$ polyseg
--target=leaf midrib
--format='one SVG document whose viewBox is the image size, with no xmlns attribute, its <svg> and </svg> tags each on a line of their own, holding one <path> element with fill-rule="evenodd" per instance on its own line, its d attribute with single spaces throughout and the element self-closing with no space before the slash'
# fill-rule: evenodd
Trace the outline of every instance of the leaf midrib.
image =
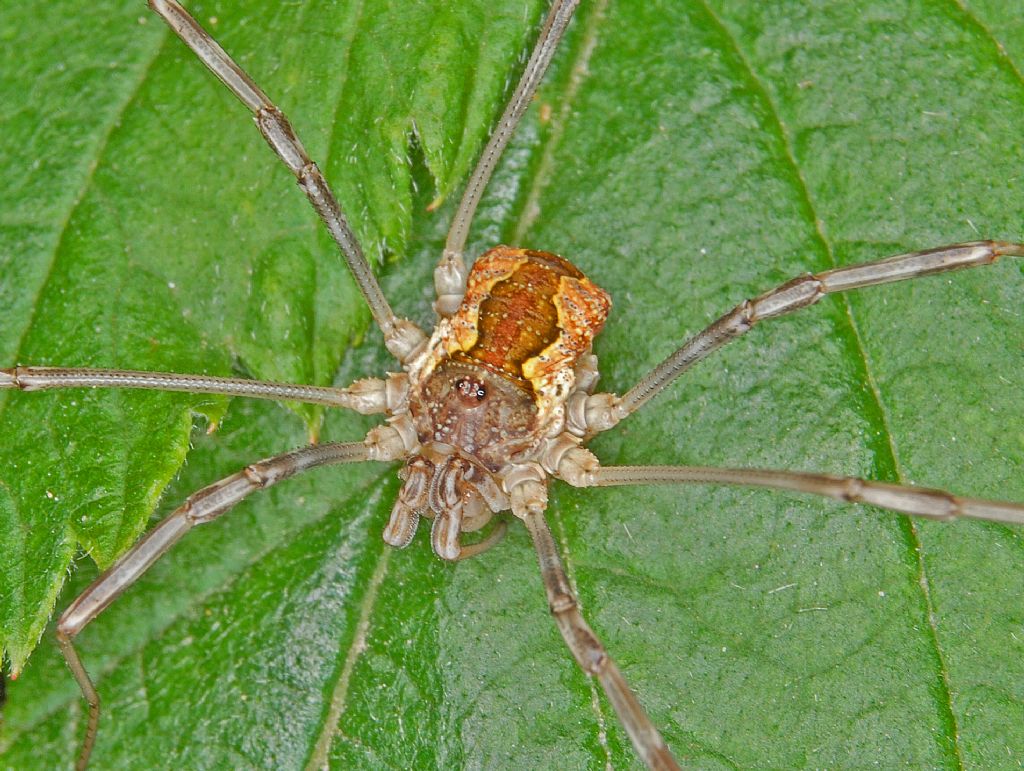
<svg viewBox="0 0 1024 771">
<path fill-rule="evenodd" d="M 925 566 L 924 547 L 914 522 L 910 521 L 901 526 L 897 525 L 909 557 L 917 567 L 917 580 L 914 588 L 920 599 L 925 622 L 922 633 L 933 652 L 937 663 L 936 680 L 939 686 L 929 691 L 935 695 L 939 716 L 946 729 L 946 743 L 941 743 L 953 755 L 950 759 L 958 769 L 964 767 L 957 717 L 952 700 L 948 668 L 935 624 L 936 611 L 931 598 L 930 579 Z M 789 132 L 767 88 L 739 43 L 707 0 L 698 0 L 698 4 L 719 31 L 745 69 L 741 74 L 751 84 L 754 95 L 771 117 L 772 125 L 765 128 L 775 133 L 786 163 L 792 170 L 792 184 L 810 215 L 813 240 L 818 242 L 832 268 L 839 267 L 832 244 L 826 234 L 824 224 L 795 154 Z M 855 351 L 858 359 L 855 363 L 862 370 L 870 401 L 862 416 L 880 440 L 877 445 L 875 467 L 889 470 L 894 482 L 906 484 L 895 440 L 882 396 L 847 293 L 840 293 L 836 299 L 841 304 L 848 350 Z"/>
</svg>

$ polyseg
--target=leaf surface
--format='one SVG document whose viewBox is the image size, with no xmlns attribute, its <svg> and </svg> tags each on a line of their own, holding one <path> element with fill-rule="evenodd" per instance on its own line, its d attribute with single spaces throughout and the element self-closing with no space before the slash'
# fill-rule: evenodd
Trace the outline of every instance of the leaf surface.
<svg viewBox="0 0 1024 771">
<path fill-rule="evenodd" d="M 614 296 L 613 316 L 597 345 L 605 389 L 622 392 L 690 335 L 737 303 L 801 273 L 979 237 L 1019 239 L 1023 39 L 1009 4 L 940 6 L 877 2 L 812 10 L 799 3 L 586 3 L 544 89 L 489 192 L 472 236 L 474 254 L 499 240 L 564 253 Z M 256 496 L 216 523 L 192 533 L 78 639 L 105 702 L 95 767 L 297 767 L 312 763 L 349 767 L 629 767 L 637 762 L 607 703 L 576 668 L 548 616 L 528 537 L 516 526 L 501 547 L 454 567 L 434 559 L 423 533 L 407 551 L 391 553 L 379 538 L 398 484 L 392 468 L 323 469 Z M 705 487 L 574 490 L 554 484 L 551 520 L 586 613 L 679 758 L 696 767 L 1009 766 L 1024 760 L 1024 544 L 1020 530 L 983 523 L 936 524 L 789 495 Z M 7 170 L 0 241 L 0 351 L 6 361 L 214 372 L 319 383 L 344 382 L 393 367 L 315 217 L 229 95 L 143 10 L 99 3 L 4 16 L 6 70 L 1 157 Z M 1009 260 L 992 268 L 853 293 L 752 331 L 592 446 L 604 462 L 745 465 L 827 471 L 950 489 L 968 495 L 1024 500 L 1022 268 Z M 334 185 L 370 255 L 394 255 L 381 266 L 385 290 L 398 310 L 429 326 L 430 276 L 453 206 L 426 213 L 427 203 L 459 189 L 542 9 L 535 3 L 458 4 L 459 10 L 365 3 L 192 7 L 285 110 Z M 0 472 L 0 616 L 8 660 L 20 667 L 33 646 L 80 542 L 103 566 L 136 539 L 156 501 L 164 514 L 190 492 L 254 460 L 301 444 L 311 429 L 330 439 L 360 438 L 373 420 L 265 404 L 134 393 L 5 394 Z M 85 707 L 49 636 L 9 691 L 0 741 L 0 760 L 10 768 L 71 762 Z M 63 609 L 95 573 L 82 559 L 56 604 Z"/>
</svg>

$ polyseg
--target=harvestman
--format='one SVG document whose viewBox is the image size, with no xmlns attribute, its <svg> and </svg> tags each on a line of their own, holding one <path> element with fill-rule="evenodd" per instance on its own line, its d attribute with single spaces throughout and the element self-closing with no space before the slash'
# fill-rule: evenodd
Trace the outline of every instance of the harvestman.
<svg viewBox="0 0 1024 771">
<path fill-rule="evenodd" d="M 982 241 L 931 249 L 798 277 L 737 306 L 690 339 L 625 394 L 594 393 L 598 367 L 590 346 L 608 314 L 610 298 L 568 261 L 549 253 L 506 247 L 491 249 L 467 270 L 463 250 L 475 209 L 502 153 L 542 79 L 579 0 L 555 0 L 521 78 L 466 187 L 434 275 L 438 326 L 429 337 L 411 322 L 396 316 L 385 298 L 331 190 L 280 110 L 175 0 L 150 0 L 150 5 L 251 112 L 262 135 L 293 174 L 340 249 L 402 373 L 359 381 L 344 389 L 179 374 L 118 370 L 17 367 L 0 371 L 0 388 L 31 390 L 84 387 L 139 388 L 305 402 L 387 416 L 363 441 L 313 445 L 265 459 L 193 494 L 84 591 L 61 616 L 56 629 L 60 647 L 89 706 L 89 719 L 77 766 L 86 767 L 97 737 L 100 698 L 74 647 L 73 639 L 193 526 L 212 521 L 253 492 L 318 466 L 365 461 L 403 461 L 403 484 L 384 533 L 385 542 L 400 548 L 412 541 L 421 515 L 433 520 L 430 543 L 437 556 L 451 562 L 480 553 L 501 540 L 506 525 L 501 520 L 484 540 L 463 547 L 459 535 L 483 528 L 495 513 L 510 510 L 527 528 L 535 546 L 550 609 L 568 647 L 583 670 L 599 680 L 641 759 L 654 770 L 679 767 L 619 670 L 580 614 L 545 517 L 549 476 L 579 487 L 661 483 L 707 483 L 756 486 L 815 494 L 939 520 L 966 517 L 1024 524 L 1023 505 L 958 497 L 945 492 L 829 475 L 772 470 L 666 466 L 604 466 L 582 445 L 639 409 L 686 370 L 764 319 L 779 317 L 812 305 L 827 294 L 992 263 L 1003 255 L 1024 256 L 1024 244 Z"/>
</svg>

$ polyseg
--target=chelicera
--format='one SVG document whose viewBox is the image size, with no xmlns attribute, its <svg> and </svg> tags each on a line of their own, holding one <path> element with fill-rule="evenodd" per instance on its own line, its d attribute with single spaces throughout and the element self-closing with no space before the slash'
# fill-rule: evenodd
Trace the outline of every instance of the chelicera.
<svg viewBox="0 0 1024 771">
<path fill-rule="evenodd" d="M 291 171 L 337 243 L 401 371 L 386 378 L 361 380 L 343 389 L 151 372 L 21 367 L 1 371 L 0 387 L 24 390 L 82 387 L 148 388 L 308 402 L 387 416 L 363 441 L 316 444 L 260 461 L 194 494 L 101 576 L 60 616 L 57 635 L 65 657 L 89 705 L 89 718 L 78 766 L 86 767 L 97 737 L 100 699 L 72 640 L 193 526 L 214 520 L 250 494 L 317 466 L 368 461 L 401 462 L 402 486 L 382 535 L 390 545 L 401 548 L 412 542 L 422 516 L 431 520 L 431 546 L 439 558 L 454 562 L 493 547 L 505 532 L 503 519 L 481 540 L 465 545 L 462 536 L 485 528 L 495 514 L 509 511 L 527 527 L 535 547 L 550 610 L 572 654 L 584 671 L 598 679 L 641 759 L 651 768 L 677 768 L 674 757 L 614 663 L 580 613 L 545 517 L 550 478 L 581 487 L 655 483 L 711 482 L 785 489 L 875 505 L 914 515 L 942 519 L 964 516 L 1024 524 L 1024 505 L 957 497 L 944 492 L 820 474 L 755 469 L 605 466 L 584 446 L 595 435 L 614 426 L 647 403 L 686 370 L 763 321 L 800 310 L 833 293 L 991 263 L 1003 256 L 1024 256 L 1024 244 L 982 241 L 926 250 L 796 278 L 736 306 L 682 346 L 622 396 L 596 391 L 598 365 L 591 348 L 609 313 L 611 298 L 576 266 L 559 255 L 511 246 L 496 246 L 468 266 L 462 251 L 480 196 L 546 68 L 578 2 L 554 1 L 527 67 L 466 188 L 435 275 L 437 325 L 430 336 L 392 311 L 326 182 L 281 111 L 174 0 L 151 0 L 150 5 L 253 114 L 260 132 Z"/>
</svg>

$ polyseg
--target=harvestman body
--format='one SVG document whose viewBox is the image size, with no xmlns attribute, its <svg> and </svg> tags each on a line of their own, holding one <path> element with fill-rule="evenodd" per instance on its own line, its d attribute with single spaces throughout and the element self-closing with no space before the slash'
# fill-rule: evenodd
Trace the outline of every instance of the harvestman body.
<svg viewBox="0 0 1024 771">
<path fill-rule="evenodd" d="M 551 613 L 579 666 L 599 680 L 641 759 L 652 769 L 679 767 L 619 670 L 580 614 L 545 518 L 549 477 L 580 487 L 656 483 L 716 483 L 785 489 L 869 504 L 934 519 L 969 517 L 1024 524 L 1023 505 L 958 497 L 939 491 L 826 475 L 771 470 L 688 467 L 605 467 L 582 445 L 636 411 L 687 369 L 759 322 L 810 306 L 827 294 L 990 263 L 1005 255 L 1024 256 L 1023 244 L 983 241 L 927 250 L 797 278 L 737 306 L 688 341 L 624 395 L 594 392 L 598 363 L 590 350 L 611 306 L 607 294 L 564 258 L 544 252 L 501 246 L 488 251 L 467 271 L 462 252 L 480 195 L 549 64 L 579 0 L 555 0 L 522 77 L 467 186 L 435 274 L 437 326 L 429 337 L 407 320 L 395 317 L 327 184 L 281 111 L 174 0 L 149 0 L 151 6 L 254 115 L 259 131 L 292 172 L 338 245 L 402 373 L 383 379 L 365 379 L 343 389 L 167 373 L 27 367 L 0 370 L 0 388 L 31 390 L 76 387 L 143 388 L 298 401 L 345 408 L 388 417 L 360 442 L 316 444 L 261 461 L 192 495 L 101 576 L 62 614 L 56 630 L 61 649 L 89 705 L 89 719 L 77 767 L 87 766 L 97 735 L 100 699 L 71 640 L 192 527 L 213 520 L 252 493 L 316 466 L 363 461 L 401 461 L 403 483 L 383 537 L 398 548 L 411 542 L 421 516 L 432 519 L 431 544 L 437 556 L 454 562 L 494 546 L 504 532 L 503 520 L 482 541 L 463 547 L 460 534 L 482 529 L 496 512 L 509 511 L 526 525 L 534 543 Z"/>
</svg>

